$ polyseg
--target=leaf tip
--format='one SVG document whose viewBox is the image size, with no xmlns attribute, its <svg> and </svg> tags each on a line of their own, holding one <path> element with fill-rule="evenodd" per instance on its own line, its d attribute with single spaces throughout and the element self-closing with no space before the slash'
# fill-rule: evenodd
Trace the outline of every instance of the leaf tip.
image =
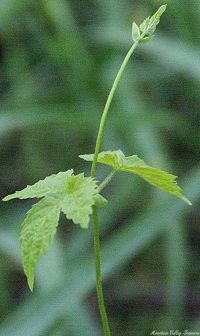
<svg viewBox="0 0 200 336">
<path fill-rule="evenodd" d="M 160 16 L 164 13 L 167 7 L 167 4 L 164 4 L 160 6 L 156 13 L 160 14 L 158 15 Z"/>
<path fill-rule="evenodd" d="M 27 276 L 27 280 L 29 288 L 31 291 L 32 292 L 33 292 L 34 282 L 34 276 L 29 276 L 31 275 Z"/>
<path fill-rule="evenodd" d="M 14 199 L 13 194 L 10 194 L 6 196 L 1 200 L 4 201 L 8 201 L 12 199 L 13 197 Z"/>
<path fill-rule="evenodd" d="M 190 206 L 192 206 L 192 204 L 189 199 L 188 199 L 184 196 L 182 196 L 182 200 L 188 204 Z"/>
<path fill-rule="evenodd" d="M 83 229 L 87 230 L 88 229 L 88 225 L 89 225 L 89 217 L 88 220 L 81 223 L 77 223 L 77 224 L 80 224 L 80 227 Z M 76 224 L 76 223 L 75 224 Z"/>
</svg>

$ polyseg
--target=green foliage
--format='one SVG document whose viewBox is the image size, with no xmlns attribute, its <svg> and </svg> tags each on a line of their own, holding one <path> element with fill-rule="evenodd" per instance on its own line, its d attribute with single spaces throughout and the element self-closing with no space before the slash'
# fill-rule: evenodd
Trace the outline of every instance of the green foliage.
<svg viewBox="0 0 200 336">
<path fill-rule="evenodd" d="M 183 195 L 181 189 L 177 184 L 175 180 L 176 180 L 177 176 L 175 176 L 159 169 L 149 166 L 141 159 L 136 155 L 125 157 L 121 150 L 114 151 L 107 151 L 99 153 L 98 158 L 98 162 L 113 167 L 115 171 L 120 171 L 124 172 L 133 173 L 139 176 L 145 180 L 149 183 L 156 187 L 182 199 L 187 203 L 191 205 L 190 201 L 185 197 Z M 90 154 L 88 155 L 80 155 L 80 159 L 81 158 L 87 161 L 93 161 L 94 155 Z"/>
<path fill-rule="evenodd" d="M 23 224 L 21 234 L 21 244 L 23 257 L 24 269 L 28 279 L 29 287 L 33 289 L 35 267 L 38 261 L 47 249 L 53 238 L 57 224 L 60 210 L 70 219 L 76 224 L 80 224 L 81 228 L 87 228 L 93 205 L 99 206 L 103 206 L 107 203 L 106 199 L 101 196 L 97 196 L 97 185 L 93 178 L 94 174 L 92 173 L 90 178 L 85 178 L 83 173 L 77 176 L 73 176 L 73 169 L 66 172 L 62 172 L 47 177 L 43 180 L 5 197 L 3 200 L 6 201 L 16 198 L 24 199 L 29 198 L 39 198 L 44 197 L 44 199 L 31 208 Z M 136 156 L 129 157 L 125 158 L 124 154 L 120 151 L 101 153 L 99 156 L 100 162 L 110 165 L 116 170 L 132 172 L 137 174 L 150 183 L 183 199 L 190 203 L 181 195 L 181 189 L 173 184 L 175 176 L 169 174 L 148 166 Z M 146 36 L 151 36 L 154 32 L 162 14 L 165 10 L 166 6 L 161 6 L 157 12 L 150 18 L 147 18 L 139 27 L 133 22 L 132 31 L 132 35 L 135 42 L 142 40 Z M 109 107 L 113 97 L 116 88 L 128 61 L 137 46 L 136 42 L 131 48 L 121 67 L 114 83 L 102 116 L 102 121 L 97 138 L 96 149 L 100 148 L 105 123 Z M 96 158 L 97 151 L 94 156 L 90 156 L 90 161 L 93 161 L 93 172 L 96 170 Z M 50 226 L 48 235 L 45 233 L 48 229 L 48 221 Z M 110 335 L 108 324 L 105 328 Z M 94 226 L 99 225 L 94 218 Z M 97 278 L 97 287 L 100 283 Z M 99 266 L 100 273 L 100 260 L 98 260 Z M 102 292 L 102 287 L 98 289 Z M 89 159 L 86 155 L 85 159 Z M 106 183 L 110 182 L 110 178 Z M 95 232 L 98 232 L 97 227 Z"/>
<path fill-rule="evenodd" d="M 64 193 L 61 203 L 61 210 L 66 214 L 67 218 L 72 220 L 75 224 L 79 224 L 83 228 L 87 228 L 89 221 L 89 216 L 92 212 L 92 207 L 95 203 L 95 197 L 97 194 L 97 186 L 95 181 L 90 177 L 84 177 L 84 174 L 80 174 L 76 176 L 73 175 L 68 178 L 66 182 L 66 193 Z"/>
<path fill-rule="evenodd" d="M 31 186 L 27 186 L 25 189 L 16 192 L 3 198 L 3 201 L 8 201 L 15 198 L 25 199 L 28 198 L 39 198 L 44 197 L 46 198 L 53 197 L 54 201 L 65 214 L 68 219 L 72 219 L 75 224 L 80 224 L 82 228 L 87 228 L 89 220 L 89 216 L 92 212 L 92 207 L 97 200 L 96 195 L 97 197 L 97 186 L 95 181 L 90 177 L 84 177 L 85 174 L 73 175 L 73 170 L 69 170 L 65 172 L 60 172 L 47 177 L 43 180 L 38 181 L 38 182 Z"/>
<path fill-rule="evenodd" d="M 55 195 L 64 194 L 66 191 L 66 184 L 69 177 L 73 175 L 73 170 L 69 170 L 65 172 L 59 172 L 58 174 L 54 174 L 45 178 L 44 180 L 41 180 L 37 182 L 33 185 L 27 187 L 20 191 L 16 191 L 16 192 L 3 198 L 3 201 L 8 201 L 17 198 L 21 199 L 34 198 L 39 198 L 51 195 Z"/>
<path fill-rule="evenodd" d="M 156 12 L 152 17 L 149 17 L 145 19 L 139 27 L 140 29 L 140 31 L 144 38 L 146 36 L 151 37 L 154 33 L 156 29 L 156 27 L 160 21 L 160 19 L 161 15 L 165 12 L 166 8 L 166 5 L 162 5 Z"/>
<path fill-rule="evenodd" d="M 132 38 L 134 42 L 139 40 L 140 38 L 140 30 L 138 26 L 134 21 L 132 24 Z"/>
<path fill-rule="evenodd" d="M 198 1 L 190 2 L 183 0 L 180 7 L 180 1 L 168 1 L 167 14 L 159 28 L 159 35 L 139 51 L 139 56 L 132 61 L 118 89 L 118 97 L 111 110 L 112 120 L 106 131 L 103 149 L 123 147 L 124 153 L 137 153 L 148 162 L 178 174 L 183 190 L 190 198 L 194 205 L 192 209 L 163 193 L 158 193 L 130 174 L 120 174 L 106 191 L 107 199 L 112 193 L 112 201 L 106 209 L 101 211 L 102 253 L 102 265 L 112 325 L 116 336 L 147 335 L 152 329 L 166 330 L 166 320 L 171 323 L 169 329 L 199 330 L 199 310 L 194 299 L 199 287 L 198 249 L 199 185 L 199 145 L 197 139 L 199 132 L 199 89 L 200 71 L 198 43 L 200 6 Z M 0 3 L 1 57 L 1 79 L 0 136 L 1 166 L 0 181 L 2 196 L 55 172 L 66 170 L 66 165 L 81 171 L 82 167 L 76 153 L 91 153 L 102 100 L 106 95 L 117 67 L 130 43 L 129 13 L 133 13 L 137 22 L 149 15 L 156 4 L 154 0 L 134 1 L 97 0 L 93 1 L 42 1 L 39 6 L 37 1 L 9 0 Z M 93 256 L 90 248 L 92 239 L 90 226 L 87 232 L 80 230 L 74 225 L 67 228 L 60 227 L 62 234 L 57 234 L 50 250 L 41 260 L 37 269 L 37 286 L 32 296 L 27 290 L 21 267 L 21 258 L 18 243 L 18 230 L 27 210 L 28 202 L 1 203 L 0 231 L 0 334 L 7 336 L 67 335 L 82 336 L 83 332 L 88 335 L 101 335 L 93 305 L 88 298 L 94 291 Z M 98 177 L 102 176 L 105 168 L 99 165 Z M 132 306 L 137 314 L 132 314 Z M 77 327 L 77 315 L 80 321 Z"/>
<path fill-rule="evenodd" d="M 24 189 L 6 197 L 2 200 L 7 201 L 16 198 L 24 199 L 29 198 L 38 198 L 45 197 L 40 201 L 34 205 L 28 213 L 23 223 L 20 238 L 23 260 L 25 274 L 27 275 L 29 287 L 33 290 L 35 268 L 37 263 L 40 258 L 47 250 L 53 239 L 58 223 L 60 211 L 64 213 L 68 219 L 71 219 L 75 224 L 79 224 L 83 228 L 88 228 L 89 216 L 92 212 L 92 207 L 97 201 L 98 204 L 104 204 L 106 200 L 97 193 L 97 186 L 95 181 L 90 177 L 84 177 L 85 174 L 73 175 L 73 170 L 69 170 L 67 171 L 49 176 L 31 186 L 28 186 Z"/>
<path fill-rule="evenodd" d="M 7 196 L 2 200 L 7 201 L 16 198 L 24 199 L 29 198 L 38 198 L 45 197 L 38 204 L 34 205 L 28 213 L 22 225 L 22 229 L 20 239 L 23 257 L 24 270 L 27 277 L 29 286 L 33 290 L 35 269 L 37 263 L 41 256 L 45 253 L 52 241 L 55 234 L 58 223 L 60 211 L 64 213 L 68 219 L 72 219 L 75 224 L 79 224 L 83 228 L 88 228 L 89 217 L 93 212 L 94 232 L 94 243 L 97 293 L 102 320 L 102 324 L 105 336 L 110 336 L 110 330 L 105 307 L 101 281 L 101 273 L 99 231 L 98 213 L 91 208 L 94 206 L 102 206 L 106 204 L 106 200 L 98 194 L 96 182 L 93 177 L 95 176 L 97 162 L 111 166 L 115 172 L 122 171 L 136 174 L 151 184 L 176 196 L 181 198 L 189 204 L 191 204 L 182 194 L 181 190 L 175 182 L 176 176 L 149 166 L 136 155 L 125 157 L 122 151 L 110 151 L 99 153 L 103 136 L 104 128 L 109 108 L 117 86 L 129 59 L 135 50 L 139 42 L 152 36 L 161 17 L 167 6 L 163 4 L 151 18 L 148 17 L 139 27 L 133 21 L 132 30 L 132 35 L 134 43 L 124 60 L 119 70 L 108 97 L 102 116 L 96 141 L 95 151 L 95 155 L 85 155 L 79 156 L 87 161 L 92 161 L 91 177 L 85 178 L 83 174 L 73 176 L 73 170 L 52 175 L 36 183 L 32 186 L 28 186 L 24 189 Z M 101 189 L 107 185 L 113 176 L 113 172 L 101 184 Z"/>
<path fill-rule="evenodd" d="M 60 211 L 60 207 L 57 199 L 51 196 L 46 197 L 33 206 L 29 211 L 22 225 L 22 228 L 20 236 L 20 240 L 23 258 L 24 271 L 27 277 L 29 286 L 32 291 L 34 283 L 35 268 L 40 257 L 46 252 L 54 237 L 58 223 Z"/>
<path fill-rule="evenodd" d="M 139 41 L 143 42 L 147 41 L 152 37 L 156 29 L 156 26 L 159 24 L 161 15 L 165 12 L 166 8 L 166 5 L 162 5 L 156 12 L 152 17 L 148 17 L 141 23 L 139 27 L 138 26 L 135 22 L 133 22 L 132 27 L 132 38 L 134 42 Z"/>
</svg>

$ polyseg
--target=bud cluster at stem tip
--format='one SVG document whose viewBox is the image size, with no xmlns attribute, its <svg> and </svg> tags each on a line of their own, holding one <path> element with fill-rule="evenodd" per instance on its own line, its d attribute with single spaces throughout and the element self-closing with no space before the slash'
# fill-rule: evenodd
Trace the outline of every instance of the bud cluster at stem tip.
<svg viewBox="0 0 200 336">
<path fill-rule="evenodd" d="M 168 5 L 162 5 L 156 12 L 153 16 L 149 17 L 146 18 L 140 25 L 139 27 L 136 23 L 137 22 L 133 22 L 132 27 L 132 38 L 134 42 L 138 41 L 142 42 L 147 41 L 152 38 L 158 24 L 160 20 L 161 15 L 163 14 L 166 9 L 166 6 Z"/>
</svg>

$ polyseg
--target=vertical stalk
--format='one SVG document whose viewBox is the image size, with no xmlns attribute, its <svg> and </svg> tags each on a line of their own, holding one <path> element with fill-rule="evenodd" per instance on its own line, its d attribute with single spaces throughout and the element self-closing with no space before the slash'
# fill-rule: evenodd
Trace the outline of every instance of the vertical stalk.
<svg viewBox="0 0 200 336">
<path fill-rule="evenodd" d="M 103 111 L 101 119 L 98 133 L 96 141 L 94 157 L 92 164 L 91 172 L 91 176 L 95 178 L 96 171 L 97 159 L 100 149 L 102 143 L 103 135 L 105 124 L 107 117 L 108 111 L 112 101 L 115 92 L 120 80 L 126 66 L 131 56 L 138 45 L 139 44 L 139 40 L 132 45 L 123 61 L 115 79 L 109 94 Z"/>
<path fill-rule="evenodd" d="M 111 336 L 111 334 L 108 320 L 106 310 L 103 293 L 102 282 L 101 266 L 100 245 L 100 238 L 99 227 L 98 212 L 96 207 L 94 205 L 93 210 L 93 215 L 92 213 L 94 236 L 94 247 L 95 261 L 96 281 L 96 285 L 98 301 L 99 307 L 102 323 L 104 334 L 104 336 Z M 107 118 L 108 112 L 110 106 L 115 92 L 122 75 L 127 64 L 131 56 L 138 45 L 139 44 L 139 40 L 132 45 L 124 59 L 124 60 L 118 72 L 114 81 L 106 102 L 102 115 L 101 119 L 98 133 L 96 141 L 94 157 L 92 164 L 91 171 L 91 177 L 95 177 L 96 173 L 96 169 L 97 161 L 98 156 L 102 142 L 105 123 Z M 113 176 L 109 177 L 110 178 Z"/>
<path fill-rule="evenodd" d="M 111 334 L 107 315 L 106 308 L 104 300 L 102 284 L 101 266 L 100 247 L 100 241 L 99 224 L 97 208 L 95 207 L 94 206 L 92 216 L 93 220 L 94 232 L 94 245 L 95 261 L 96 281 L 96 285 L 97 295 L 99 307 L 102 323 L 103 330 L 104 332 L 104 336 L 111 336 Z"/>
</svg>

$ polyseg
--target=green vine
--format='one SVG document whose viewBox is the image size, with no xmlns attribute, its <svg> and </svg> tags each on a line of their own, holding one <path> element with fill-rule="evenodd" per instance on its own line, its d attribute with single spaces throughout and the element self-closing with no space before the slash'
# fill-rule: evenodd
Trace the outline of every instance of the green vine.
<svg viewBox="0 0 200 336">
<path fill-rule="evenodd" d="M 42 255 L 46 252 L 54 237 L 59 220 L 61 210 L 68 219 L 86 229 L 92 216 L 94 232 L 94 247 L 97 294 L 104 336 L 110 336 L 111 334 L 103 295 L 102 282 L 100 248 L 100 238 L 98 214 L 99 206 L 107 205 L 107 200 L 100 194 L 115 175 L 119 172 L 125 172 L 137 175 L 152 185 L 169 193 L 185 201 L 186 203 L 191 204 L 189 200 L 182 194 L 181 188 L 177 185 L 175 176 L 159 169 L 148 165 L 136 155 L 129 156 L 125 156 L 121 150 L 100 152 L 104 131 L 109 109 L 115 92 L 128 62 L 138 45 L 152 38 L 158 24 L 161 16 L 166 9 L 166 5 L 162 5 L 153 16 L 145 19 L 140 26 L 133 22 L 132 29 L 132 33 L 133 43 L 123 61 L 114 81 L 106 102 L 102 115 L 97 136 L 94 154 L 80 155 L 82 159 L 92 162 L 90 177 L 85 177 L 84 174 L 75 175 L 72 169 L 65 172 L 61 172 L 47 177 L 43 180 L 5 197 L 3 200 L 6 201 L 16 198 L 24 199 L 29 198 L 40 198 L 42 199 L 29 210 L 23 223 L 20 235 L 20 242 L 22 251 L 24 271 L 26 275 L 30 289 L 33 290 L 36 266 Z M 96 172 L 98 163 L 111 167 L 111 171 L 105 179 L 98 184 L 96 180 Z"/>
</svg>

